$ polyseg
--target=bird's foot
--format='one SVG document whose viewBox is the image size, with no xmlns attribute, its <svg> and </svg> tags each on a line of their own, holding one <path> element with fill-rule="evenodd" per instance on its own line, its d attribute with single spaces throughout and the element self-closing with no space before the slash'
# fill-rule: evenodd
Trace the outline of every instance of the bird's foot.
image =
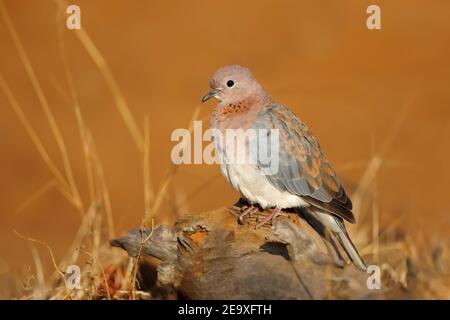
<svg viewBox="0 0 450 320">
<path fill-rule="evenodd" d="M 244 209 L 240 214 L 238 218 L 238 220 L 239 224 L 243 224 L 244 217 L 248 215 L 251 215 L 258 210 L 258 208 L 257 206 L 249 205 L 251 206 L 246 206 L 242 209 Z"/>
<path fill-rule="evenodd" d="M 283 211 L 280 208 L 276 207 L 275 207 L 270 214 L 268 214 L 266 218 L 262 221 L 258 223 L 255 227 L 255 229 L 257 229 L 261 227 L 270 221 L 273 224 L 276 218 L 281 215 L 287 215 L 281 212 Z"/>
</svg>

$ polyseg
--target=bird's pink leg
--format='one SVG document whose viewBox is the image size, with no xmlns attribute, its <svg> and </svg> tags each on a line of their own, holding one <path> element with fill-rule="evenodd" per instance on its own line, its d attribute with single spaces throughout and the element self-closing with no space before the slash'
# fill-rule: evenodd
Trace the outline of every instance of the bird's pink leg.
<svg viewBox="0 0 450 320">
<path fill-rule="evenodd" d="M 275 207 L 270 214 L 268 214 L 266 218 L 262 221 L 256 225 L 255 229 L 259 228 L 264 225 L 268 222 L 271 221 L 272 225 L 276 217 L 283 214 L 280 208 L 276 207 Z"/>
<path fill-rule="evenodd" d="M 253 214 L 254 212 L 258 210 L 258 208 L 257 206 L 249 205 L 251 206 L 247 206 L 244 211 L 242 211 L 238 218 L 238 222 L 241 224 L 243 224 L 243 220 L 245 216 Z"/>
</svg>

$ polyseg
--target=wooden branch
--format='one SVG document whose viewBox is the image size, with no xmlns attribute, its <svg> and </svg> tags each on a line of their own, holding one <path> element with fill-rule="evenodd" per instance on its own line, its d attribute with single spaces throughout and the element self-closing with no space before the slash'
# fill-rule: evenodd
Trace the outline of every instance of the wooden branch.
<svg viewBox="0 0 450 320">
<path fill-rule="evenodd" d="M 149 239 L 150 230 L 133 229 L 123 238 L 111 240 L 111 246 L 119 247 L 127 251 L 130 256 L 136 257 L 142 245 L 141 255 L 156 258 L 161 261 L 157 268 L 159 286 L 171 286 L 186 299 L 305 299 L 381 297 L 382 292 L 378 290 L 372 291 L 367 288 L 366 283 L 368 275 L 350 265 L 341 268 L 336 265 L 323 240 L 309 225 L 296 214 L 289 214 L 289 218 L 279 217 L 273 226 L 267 225 L 255 230 L 256 223 L 268 213 L 261 212 L 245 218 L 243 225 L 237 224 L 238 208 L 221 208 L 213 211 L 192 215 L 186 215 L 179 219 L 171 230 L 165 225 L 157 226 Z"/>
</svg>

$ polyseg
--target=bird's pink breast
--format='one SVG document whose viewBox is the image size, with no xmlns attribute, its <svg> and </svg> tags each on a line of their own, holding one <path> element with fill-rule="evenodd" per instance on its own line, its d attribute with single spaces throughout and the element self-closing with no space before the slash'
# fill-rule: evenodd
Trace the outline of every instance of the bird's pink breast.
<svg viewBox="0 0 450 320">
<path fill-rule="evenodd" d="M 261 107 L 251 101 L 242 101 L 237 103 L 225 103 L 227 104 L 219 103 L 217 106 L 212 115 L 211 122 L 211 126 L 220 130 L 231 129 L 247 129 L 252 127 L 256 119 Z"/>
</svg>

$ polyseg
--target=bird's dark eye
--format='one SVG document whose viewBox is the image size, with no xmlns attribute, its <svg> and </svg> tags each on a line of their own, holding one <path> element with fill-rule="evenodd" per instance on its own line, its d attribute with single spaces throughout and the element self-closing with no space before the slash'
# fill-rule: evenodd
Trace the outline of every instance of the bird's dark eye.
<svg viewBox="0 0 450 320">
<path fill-rule="evenodd" d="M 229 88 L 233 87 L 234 85 L 234 81 L 232 80 L 228 80 L 227 83 L 226 83 Z"/>
</svg>

